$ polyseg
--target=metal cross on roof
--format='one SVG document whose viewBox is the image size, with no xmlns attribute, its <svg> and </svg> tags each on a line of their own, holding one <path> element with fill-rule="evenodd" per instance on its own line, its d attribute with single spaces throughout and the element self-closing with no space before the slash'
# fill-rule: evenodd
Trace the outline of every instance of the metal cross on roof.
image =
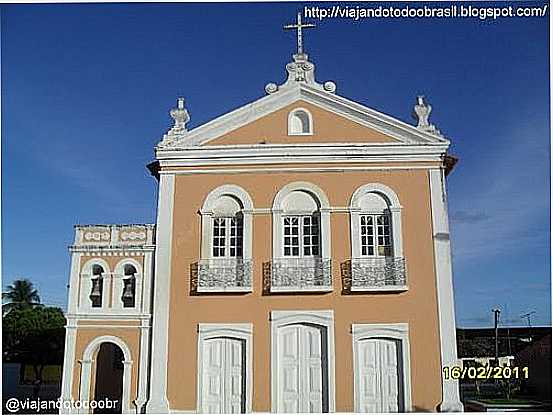
<svg viewBox="0 0 553 415">
<path fill-rule="evenodd" d="M 315 27 L 315 24 L 303 23 L 302 24 L 301 17 L 301 12 L 298 12 L 297 17 L 297 23 L 295 24 L 284 25 L 284 29 L 296 29 L 297 31 L 297 40 L 298 54 L 303 54 L 303 40 L 302 29 L 305 28 L 311 28 Z"/>
</svg>

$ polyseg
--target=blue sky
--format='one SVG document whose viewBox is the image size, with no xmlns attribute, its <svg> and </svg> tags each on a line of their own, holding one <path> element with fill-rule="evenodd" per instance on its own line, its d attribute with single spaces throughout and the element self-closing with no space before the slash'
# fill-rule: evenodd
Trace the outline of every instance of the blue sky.
<svg viewBox="0 0 553 415">
<path fill-rule="evenodd" d="M 192 118 L 191 128 L 264 95 L 266 82 L 281 82 L 295 45 L 294 33 L 282 31 L 283 24 L 292 22 L 303 4 L 298 3 L 268 4 L 155 4 L 5 5 L 1 6 L 2 112 L 2 285 L 22 276 L 35 281 L 46 304 L 66 305 L 69 253 L 75 223 L 154 223 L 157 185 L 144 166 L 153 159 L 153 148 L 171 124 L 167 111 L 184 95 Z M 503 308 L 503 325 L 522 325 L 521 313 L 536 310 L 532 324 L 550 324 L 550 177 L 549 18 L 471 19 L 438 19 L 324 20 L 306 34 L 305 45 L 320 81 L 335 80 L 339 94 L 408 122 L 416 95 L 424 92 L 433 106 L 432 120 L 453 142 L 452 151 L 461 161 L 448 179 L 457 320 L 459 327 L 480 327 L 492 325 L 491 307 Z M 527 3 L 543 7 L 544 2 Z"/>
</svg>

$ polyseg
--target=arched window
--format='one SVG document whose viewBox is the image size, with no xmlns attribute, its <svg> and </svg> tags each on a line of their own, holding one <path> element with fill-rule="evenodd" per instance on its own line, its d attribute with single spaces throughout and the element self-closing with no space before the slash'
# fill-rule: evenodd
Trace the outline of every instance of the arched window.
<svg viewBox="0 0 553 415">
<path fill-rule="evenodd" d="M 329 203 L 323 191 L 315 185 L 305 182 L 296 182 L 283 187 L 276 196 L 273 205 L 273 253 L 271 291 L 310 290 L 331 289 L 330 236 L 330 226 Z"/>
<path fill-rule="evenodd" d="M 284 257 L 321 257 L 320 244 L 320 207 L 317 199 L 309 193 L 302 190 L 296 190 L 288 194 L 284 199 L 282 204 L 283 210 L 282 224 L 283 228 L 283 248 L 282 252 Z"/>
<path fill-rule="evenodd" d="M 126 264 L 124 267 L 123 288 L 123 292 L 121 298 L 122 303 L 124 308 L 130 308 L 135 307 L 136 285 L 136 277 L 137 271 L 135 267 L 130 264 Z"/>
<path fill-rule="evenodd" d="M 143 308 L 142 299 L 143 301 L 143 267 L 145 264 L 140 262 L 135 259 L 126 257 L 121 259 L 116 265 L 113 274 L 114 279 L 111 287 L 112 291 L 110 295 L 112 310 L 126 314 L 132 314 L 139 311 Z"/>
<path fill-rule="evenodd" d="M 299 108 L 290 112 L 288 118 L 288 135 L 313 135 L 313 122 L 312 117 L 309 111 L 303 108 Z"/>
<path fill-rule="evenodd" d="M 237 185 L 223 185 L 210 192 L 205 201 L 200 211 L 202 219 L 201 254 L 198 270 L 198 291 L 246 291 L 251 290 L 251 256 L 252 220 L 253 204 L 250 197 L 246 191 Z"/>
<path fill-rule="evenodd" d="M 226 195 L 222 195 L 216 202 L 213 208 L 212 225 L 212 258 L 243 258 L 243 207 L 239 200 L 232 196 Z"/>
<path fill-rule="evenodd" d="M 407 289 L 405 262 L 403 255 L 403 250 L 401 220 L 401 206 L 398 198 L 393 190 L 383 184 L 373 183 L 362 186 L 354 192 L 350 204 L 351 258 L 352 290 L 400 290 Z"/>
<path fill-rule="evenodd" d="M 89 297 L 91 301 L 91 305 L 93 308 L 102 307 L 103 291 L 103 277 L 104 271 L 103 267 L 95 263 L 92 267 L 92 274 L 91 278 L 92 286 L 91 292 Z"/>
<path fill-rule="evenodd" d="M 360 223 L 360 257 L 388 257 L 393 256 L 391 234 L 391 216 L 389 208 L 389 202 L 386 197 L 378 193 L 370 192 L 362 196 L 359 201 L 361 211 L 359 215 Z"/>
</svg>

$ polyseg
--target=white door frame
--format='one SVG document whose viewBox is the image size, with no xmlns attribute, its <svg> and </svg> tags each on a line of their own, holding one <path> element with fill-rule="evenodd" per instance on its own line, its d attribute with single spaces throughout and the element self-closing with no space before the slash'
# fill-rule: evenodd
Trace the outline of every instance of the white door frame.
<svg viewBox="0 0 553 415">
<path fill-rule="evenodd" d="M 203 359 L 204 341 L 219 337 L 228 337 L 245 341 L 246 366 L 245 370 L 246 382 L 245 381 L 246 389 L 244 393 L 246 401 L 246 413 L 252 412 L 252 395 L 253 375 L 252 366 L 253 356 L 252 349 L 253 327 L 252 323 L 218 324 L 220 323 L 198 323 L 198 358 L 197 381 L 197 412 L 201 413 L 202 409 L 203 387 Z"/>
<path fill-rule="evenodd" d="M 79 396 L 80 402 L 89 402 L 91 399 L 90 395 L 92 383 L 97 380 L 92 378 L 93 374 L 93 365 L 97 358 L 97 353 L 102 343 L 112 343 L 118 346 L 122 351 L 124 356 L 123 365 L 122 394 L 122 414 L 128 414 L 133 412 L 130 407 L 131 383 L 132 362 L 130 349 L 124 341 L 118 337 L 109 335 L 105 335 L 96 338 L 91 341 L 86 348 L 83 354 L 83 359 L 79 361 L 81 365 L 81 378 Z M 90 413 L 89 409 L 81 409 L 80 413 Z"/>
<path fill-rule="evenodd" d="M 275 413 L 279 412 L 278 392 L 279 388 L 279 368 L 278 364 L 279 348 L 279 329 L 290 324 L 299 324 L 303 323 L 314 324 L 326 328 L 327 338 L 327 350 L 326 350 L 328 369 L 328 412 L 335 412 L 335 387 L 334 330 L 334 315 L 333 310 L 297 310 L 295 311 L 271 311 L 271 318 L 271 412 Z"/>
<path fill-rule="evenodd" d="M 411 392 L 410 359 L 409 332 L 408 323 L 389 323 L 385 324 L 352 324 L 352 333 L 354 384 L 354 412 L 361 412 L 360 403 L 360 383 L 359 372 L 357 367 L 358 361 L 358 346 L 360 341 L 373 338 L 393 339 L 400 341 L 401 345 L 403 378 L 403 412 L 411 412 Z"/>
</svg>

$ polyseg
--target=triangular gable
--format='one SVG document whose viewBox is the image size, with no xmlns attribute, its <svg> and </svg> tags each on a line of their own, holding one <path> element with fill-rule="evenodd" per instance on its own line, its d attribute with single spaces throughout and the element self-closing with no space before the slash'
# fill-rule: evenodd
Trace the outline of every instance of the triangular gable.
<svg viewBox="0 0 553 415">
<path fill-rule="evenodd" d="M 342 142 L 359 143 L 398 143 L 397 139 L 365 126 L 302 100 L 299 100 L 293 103 L 210 141 L 204 145 L 229 145 L 252 144 L 281 144 L 336 143 Z M 288 114 L 298 108 L 308 110 L 313 120 L 313 132 L 309 135 L 288 135 Z"/>
<path fill-rule="evenodd" d="M 330 92 L 322 91 L 299 83 L 296 87 L 274 93 L 221 116 L 186 133 L 184 137 L 164 147 L 164 149 L 210 145 L 225 145 L 258 144 L 264 141 L 268 144 L 275 143 L 358 143 L 437 144 L 449 144 L 449 140 L 435 134 L 429 133 L 389 116 Z M 315 136 L 293 137 L 287 136 L 287 121 L 283 118 L 295 105 L 304 107 L 310 110 L 316 123 L 323 122 L 321 126 L 314 124 Z"/>
<path fill-rule="evenodd" d="M 357 143 L 397 143 L 398 140 L 374 129 L 368 127 L 302 100 L 299 100 L 284 107 L 210 141 L 203 145 L 236 145 L 259 144 L 281 144 L 336 143 L 340 142 Z M 288 117 L 291 111 L 299 108 L 308 111 L 312 117 L 313 129 L 312 133 L 308 135 L 288 135 Z"/>
</svg>

